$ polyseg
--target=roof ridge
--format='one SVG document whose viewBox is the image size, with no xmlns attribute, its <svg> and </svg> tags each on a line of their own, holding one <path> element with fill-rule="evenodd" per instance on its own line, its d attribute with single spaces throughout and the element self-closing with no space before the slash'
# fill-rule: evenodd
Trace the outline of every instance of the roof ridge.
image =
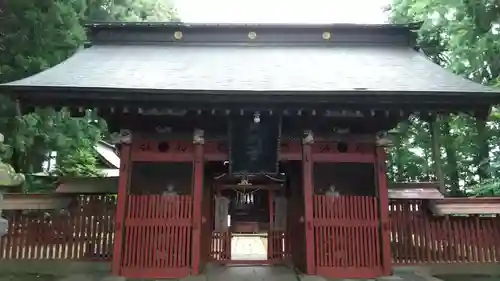
<svg viewBox="0 0 500 281">
<path fill-rule="evenodd" d="M 177 44 L 190 43 L 223 43 L 232 44 L 236 43 L 267 44 L 285 43 L 290 44 L 301 44 L 305 43 L 322 44 L 355 43 L 353 44 L 379 43 L 412 46 L 416 45 L 416 36 L 414 31 L 419 26 L 415 24 L 380 24 L 376 25 L 362 24 L 347 24 L 343 23 L 329 24 L 195 24 L 171 22 L 155 23 L 100 22 L 88 24 L 89 37 L 93 43 L 119 43 L 142 42 L 159 42 L 164 43 L 173 42 Z"/>
<path fill-rule="evenodd" d="M 131 28 L 149 28 L 153 27 L 174 28 L 178 28 L 182 27 L 187 28 L 246 28 L 250 27 L 255 28 L 276 28 L 291 29 L 302 28 L 306 29 L 325 28 L 356 28 L 379 29 L 391 29 L 398 28 L 414 30 L 421 27 L 422 23 L 418 22 L 413 23 L 401 24 L 386 23 L 378 24 L 348 23 L 279 23 L 199 23 L 177 22 L 127 22 L 105 21 L 90 21 L 85 24 L 86 27 L 91 28 L 118 28 L 122 29 Z"/>
</svg>

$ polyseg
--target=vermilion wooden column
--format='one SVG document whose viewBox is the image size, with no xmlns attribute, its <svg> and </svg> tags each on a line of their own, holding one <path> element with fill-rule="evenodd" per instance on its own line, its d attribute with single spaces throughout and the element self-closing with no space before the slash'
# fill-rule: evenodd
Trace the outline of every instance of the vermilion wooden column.
<svg viewBox="0 0 500 281">
<path fill-rule="evenodd" d="M 118 187 L 117 206 L 117 210 L 116 212 L 115 223 L 114 244 L 112 266 L 112 273 L 115 275 L 121 275 L 120 266 L 122 258 L 124 227 L 123 220 L 124 222 L 126 207 L 129 181 L 131 169 L 130 155 L 131 153 L 131 148 L 130 144 L 122 144 L 120 155 L 120 166 Z"/>
<path fill-rule="evenodd" d="M 200 263 L 201 239 L 211 239 L 211 237 L 201 237 L 201 230 L 202 216 L 201 212 L 203 192 L 204 176 L 204 144 L 203 131 L 197 129 L 194 134 L 193 143 L 194 143 L 193 166 L 193 186 L 192 190 L 193 206 L 193 214 L 192 249 L 192 275 L 198 275 L 200 271 Z"/>
<path fill-rule="evenodd" d="M 314 247 L 313 215 L 313 195 L 314 191 L 313 184 L 313 170 L 312 147 L 314 141 L 312 132 L 306 132 L 302 146 L 302 163 L 303 173 L 302 177 L 303 181 L 304 203 L 304 218 L 306 253 L 306 274 L 315 274 Z"/>
<path fill-rule="evenodd" d="M 389 211 L 388 185 L 387 176 L 386 157 L 386 153 L 383 147 L 376 147 L 376 163 L 378 194 L 379 197 L 381 229 L 382 257 L 383 273 L 386 275 L 390 275 L 392 272 L 392 261 L 390 243 Z"/>
</svg>

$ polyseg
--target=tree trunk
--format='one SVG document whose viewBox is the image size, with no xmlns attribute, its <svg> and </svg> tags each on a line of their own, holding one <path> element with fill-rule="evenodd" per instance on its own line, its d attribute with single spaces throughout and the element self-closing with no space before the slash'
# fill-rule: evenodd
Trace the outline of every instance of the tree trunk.
<svg viewBox="0 0 500 281">
<path fill-rule="evenodd" d="M 435 176 L 439 184 L 439 189 L 441 193 L 445 194 L 446 190 L 445 189 L 444 178 L 442 166 L 441 151 L 440 152 L 441 147 L 440 132 L 440 119 L 438 115 L 432 120 L 430 122 L 431 141 L 432 145 L 432 156 L 434 164 L 434 170 Z"/>
<path fill-rule="evenodd" d="M 443 127 L 442 134 L 444 140 L 443 145 L 445 149 L 447 164 L 448 169 L 447 174 L 449 174 L 450 190 L 450 196 L 457 196 L 460 194 L 459 177 L 457 161 L 456 148 L 453 138 L 450 134 L 450 118 L 446 117 L 443 121 Z"/>
<path fill-rule="evenodd" d="M 488 131 L 486 125 L 486 118 L 477 117 L 476 122 L 476 127 L 478 135 L 477 145 L 478 147 L 478 151 L 476 161 L 476 163 L 478 170 L 479 181 L 482 182 L 485 180 L 490 178 L 490 167 L 489 154 Z"/>
<path fill-rule="evenodd" d="M 405 181 L 405 170 L 404 168 L 405 164 L 403 160 L 403 154 L 405 149 L 403 143 L 403 141 L 407 136 L 409 125 L 409 121 L 404 121 L 402 122 L 401 122 L 398 134 L 395 145 L 395 158 L 396 172 L 395 181 L 397 182 L 401 182 Z"/>
</svg>

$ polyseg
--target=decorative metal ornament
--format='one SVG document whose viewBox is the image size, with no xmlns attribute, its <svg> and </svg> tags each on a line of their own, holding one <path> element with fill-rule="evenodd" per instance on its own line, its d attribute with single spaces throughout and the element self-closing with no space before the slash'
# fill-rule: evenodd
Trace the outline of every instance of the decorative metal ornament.
<svg viewBox="0 0 500 281">
<path fill-rule="evenodd" d="M 376 135 L 376 145 L 379 146 L 384 147 L 388 147 L 392 146 L 393 143 L 389 135 L 385 132 L 381 132 Z"/>
<path fill-rule="evenodd" d="M 252 184 L 248 179 L 244 178 L 236 185 L 241 186 L 252 186 Z"/>
<path fill-rule="evenodd" d="M 248 33 L 248 37 L 251 41 L 252 40 L 256 39 L 257 35 L 256 32 L 251 31 L 251 32 Z"/>
<path fill-rule="evenodd" d="M 111 135 L 112 143 L 115 144 L 130 144 L 132 141 L 132 133 L 130 130 L 124 129 L 118 133 L 114 133 Z"/>
<path fill-rule="evenodd" d="M 303 143 L 304 144 L 313 144 L 314 142 L 314 135 L 312 131 L 313 130 L 308 130 L 304 132 Z"/>
<path fill-rule="evenodd" d="M 322 38 L 325 40 L 330 40 L 331 38 L 331 34 L 330 32 L 326 32 L 326 31 L 322 33 Z"/>
<path fill-rule="evenodd" d="M 349 134 L 350 132 L 350 128 L 346 127 L 346 128 L 333 127 L 335 128 L 332 128 L 332 131 L 337 134 Z"/>
<path fill-rule="evenodd" d="M 183 37 L 183 33 L 181 31 L 178 31 L 174 32 L 174 38 L 177 40 L 181 40 Z"/>
<path fill-rule="evenodd" d="M 204 144 L 204 130 L 199 129 L 195 129 L 193 135 L 193 143 L 196 144 Z"/>
<path fill-rule="evenodd" d="M 155 129 L 156 132 L 162 134 L 170 133 L 172 132 L 172 128 L 167 126 L 157 126 Z"/>
</svg>

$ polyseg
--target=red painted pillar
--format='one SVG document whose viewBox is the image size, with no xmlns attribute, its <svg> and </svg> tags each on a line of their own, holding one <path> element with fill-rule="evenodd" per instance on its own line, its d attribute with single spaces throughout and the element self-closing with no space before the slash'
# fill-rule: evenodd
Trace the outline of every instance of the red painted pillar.
<svg viewBox="0 0 500 281">
<path fill-rule="evenodd" d="M 386 153 L 383 147 L 376 147 L 376 163 L 378 194 L 379 198 L 380 210 L 380 217 L 382 229 L 381 232 L 382 258 L 383 273 L 386 275 L 390 275 L 392 272 L 392 258 L 390 244 L 389 210 L 388 186 L 387 175 L 386 157 Z"/>
<path fill-rule="evenodd" d="M 120 166 L 118 187 L 117 208 L 115 219 L 114 247 L 113 251 L 112 270 L 113 275 L 121 275 L 120 266 L 122 258 L 123 243 L 124 229 L 124 224 L 128 189 L 130 173 L 132 169 L 130 160 L 131 148 L 129 144 L 122 144 L 120 155 Z"/>
<path fill-rule="evenodd" d="M 193 170 L 193 179 L 192 198 L 193 202 L 192 225 L 193 230 L 192 233 L 192 244 L 191 248 L 192 252 L 192 275 L 198 275 L 200 271 L 201 238 L 201 231 L 202 215 L 201 213 L 204 181 L 204 146 L 203 131 L 199 130 L 196 130 L 194 135 Z M 203 237 L 203 239 L 211 239 L 211 237 Z"/>
<path fill-rule="evenodd" d="M 303 182 L 304 202 L 304 217 L 306 256 L 306 274 L 315 274 L 314 247 L 313 213 L 313 195 L 314 191 L 313 182 L 313 168 L 312 149 L 313 139 L 312 132 L 308 132 L 303 141 L 302 150 L 302 165 L 303 173 L 302 178 Z"/>
</svg>

